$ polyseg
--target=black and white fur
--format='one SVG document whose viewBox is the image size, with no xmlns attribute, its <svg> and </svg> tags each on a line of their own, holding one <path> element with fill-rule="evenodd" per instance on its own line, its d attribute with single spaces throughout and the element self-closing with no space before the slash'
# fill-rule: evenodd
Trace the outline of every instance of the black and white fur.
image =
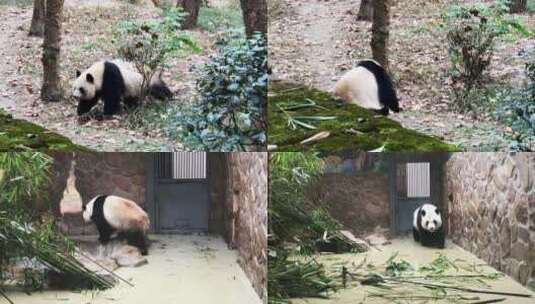
<svg viewBox="0 0 535 304">
<path fill-rule="evenodd" d="M 143 255 L 148 254 L 148 242 L 147 235 L 150 225 L 150 221 L 148 216 L 145 211 L 134 202 L 125 198 L 114 196 L 99 195 L 94 198 L 83 206 L 83 217 L 86 222 L 94 222 L 99 232 L 99 240 L 102 244 L 106 244 L 110 240 L 113 233 L 117 231 L 119 239 L 126 239 L 129 245 L 138 247 Z"/>
<path fill-rule="evenodd" d="M 73 97 L 78 101 L 77 111 L 78 117 L 87 113 L 97 104 L 99 99 L 102 99 L 104 104 L 104 115 L 109 116 L 117 114 L 120 110 L 121 100 L 128 109 L 138 105 L 142 87 L 143 77 L 135 68 L 131 63 L 120 60 L 111 60 L 109 61 L 100 61 L 95 63 L 84 72 L 76 71 L 76 78 L 73 84 L 72 93 Z M 161 73 L 151 79 L 148 90 L 150 95 L 156 98 L 161 99 L 172 98 L 172 93 L 165 83 L 161 79 Z"/>
<path fill-rule="evenodd" d="M 334 90 L 335 95 L 341 98 L 346 102 L 356 104 L 364 108 L 371 109 L 385 116 L 389 114 L 389 109 L 395 112 L 400 112 L 399 102 L 391 80 L 384 68 L 376 62 L 372 60 L 363 60 L 358 63 L 357 67 L 346 73 L 336 84 Z"/>
<path fill-rule="evenodd" d="M 430 204 L 424 204 L 415 210 L 413 216 L 413 234 L 415 242 L 419 242 L 424 246 L 444 249 L 445 243 L 445 238 L 442 218 L 440 210 L 434 205 Z"/>
</svg>

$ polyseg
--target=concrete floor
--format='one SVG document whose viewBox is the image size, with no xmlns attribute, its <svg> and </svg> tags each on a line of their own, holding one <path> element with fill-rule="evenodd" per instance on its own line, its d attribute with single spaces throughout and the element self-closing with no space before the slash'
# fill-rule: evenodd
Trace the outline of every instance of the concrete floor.
<svg viewBox="0 0 535 304">
<path fill-rule="evenodd" d="M 237 263 L 237 252 L 228 249 L 224 241 L 220 237 L 185 235 L 157 235 L 149 238 L 154 241 L 147 257 L 148 264 L 135 268 L 120 268 L 115 272 L 122 277 L 132 282 L 136 287 L 131 287 L 124 283 L 120 283 L 112 289 L 100 292 L 86 292 L 78 293 L 67 291 L 49 291 L 33 293 L 29 296 L 21 292 L 11 292 L 7 295 L 17 304 L 69 303 L 78 304 L 126 303 L 131 304 L 176 304 L 188 303 L 249 304 L 262 303 L 243 271 Z"/>
<path fill-rule="evenodd" d="M 481 265 L 478 269 L 484 271 L 484 273 L 493 273 L 497 271 L 478 258 L 454 244 L 448 242 L 445 249 L 441 250 L 425 248 L 415 243 L 412 239 L 408 238 L 394 239 L 390 245 L 380 246 L 365 253 L 359 254 L 348 254 L 326 255 L 319 256 L 317 260 L 329 267 L 343 264 L 348 265 L 359 265 L 365 257 L 367 262 L 377 266 L 384 264 L 395 252 L 398 252 L 397 258 L 406 260 L 413 266 L 418 267 L 431 262 L 438 257 L 439 252 L 447 256 L 450 260 L 461 259 L 470 264 Z M 369 297 L 369 292 L 384 292 L 379 289 L 372 287 L 366 287 L 356 284 L 356 285 L 330 295 L 330 299 L 300 299 L 292 300 L 292 304 L 325 304 L 329 303 L 344 304 L 357 304 L 361 303 L 380 304 L 393 303 L 387 300 Z M 517 298 L 509 297 L 500 304 L 531 304 L 535 303 L 535 293 L 524 287 L 509 277 L 505 276 L 494 281 L 487 281 L 490 286 L 489 290 L 505 292 L 523 293 L 532 294 L 532 298 Z M 457 303 L 474 303 L 480 301 L 501 298 L 506 296 L 489 295 L 470 293 L 463 294 L 471 297 L 480 296 L 479 300 L 472 300 L 456 302 Z M 425 301 L 406 300 L 398 303 L 435 303 L 439 304 L 454 303 L 450 301 Z M 462 285 L 467 288 L 486 289 L 480 286 L 474 286 Z"/>
</svg>

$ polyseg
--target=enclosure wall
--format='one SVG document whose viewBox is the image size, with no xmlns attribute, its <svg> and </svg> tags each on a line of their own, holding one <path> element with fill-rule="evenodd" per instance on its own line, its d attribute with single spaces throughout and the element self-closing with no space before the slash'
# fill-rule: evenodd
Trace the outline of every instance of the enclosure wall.
<svg viewBox="0 0 535 304">
<path fill-rule="evenodd" d="M 229 237 L 230 245 L 239 251 L 239 262 L 260 297 L 266 300 L 267 266 L 267 192 L 268 182 L 267 178 L 268 170 L 267 164 L 268 157 L 267 153 L 233 153 L 228 155 L 228 165 L 230 176 L 229 183 L 232 191 L 228 198 L 232 207 L 233 221 L 233 228 Z"/>
<path fill-rule="evenodd" d="M 390 228 L 390 214 L 387 170 L 381 166 L 382 157 L 377 153 L 367 153 L 364 152 L 346 155 L 331 155 L 325 158 L 325 174 L 321 176 L 319 180 L 307 190 L 307 198 L 314 206 L 321 206 L 327 209 L 331 215 L 356 235 L 366 235 L 373 231 L 377 226 L 384 228 Z"/>
<path fill-rule="evenodd" d="M 82 197 L 83 202 L 87 202 L 96 195 L 103 194 L 116 195 L 130 199 L 141 205 L 145 205 L 146 177 L 146 162 L 144 153 L 112 153 L 75 153 L 75 165 L 76 187 Z"/>
<path fill-rule="evenodd" d="M 523 284 L 535 284 L 535 188 L 534 184 L 535 174 L 535 154 L 517 153 L 455 153 L 445 165 L 445 201 L 448 208 L 449 237 L 457 244 L 481 258 L 497 269 L 507 273 Z"/>
</svg>

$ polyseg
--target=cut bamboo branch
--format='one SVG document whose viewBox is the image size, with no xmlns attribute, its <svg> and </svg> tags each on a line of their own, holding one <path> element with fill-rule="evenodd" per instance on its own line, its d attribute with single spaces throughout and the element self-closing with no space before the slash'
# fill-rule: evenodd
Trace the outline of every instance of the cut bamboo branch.
<svg viewBox="0 0 535 304">
<path fill-rule="evenodd" d="M 452 289 L 472 293 L 490 294 L 497 295 L 503 295 L 508 296 L 529 298 L 533 297 L 529 294 L 517 293 L 507 292 L 503 292 L 484 290 L 474 289 L 455 286 L 446 285 L 421 282 L 406 280 L 397 279 L 391 278 L 382 278 L 385 280 L 393 281 L 397 282 L 414 284 L 416 285 L 420 285 L 433 288 L 437 288 Z"/>
<path fill-rule="evenodd" d="M 300 142 L 300 144 L 304 145 L 307 144 L 318 141 L 322 140 L 329 137 L 330 136 L 330 132 L 326 131 L 322 131 Z"/>
<path fill-rule="evenodd" d="M 14 302 L 6 295 L 2 289 L 0 289 L 0 295 L 7 300 L 10 304 L 14 304 Z"/>
<path fill-rule="evenodd" d="M 506 298 L 500 298 L 498 299 L 486 300 L 469 303 L 472 304 L 486 304 L 497 303 L 502 302 L 506 300 Z"/>
</svg>

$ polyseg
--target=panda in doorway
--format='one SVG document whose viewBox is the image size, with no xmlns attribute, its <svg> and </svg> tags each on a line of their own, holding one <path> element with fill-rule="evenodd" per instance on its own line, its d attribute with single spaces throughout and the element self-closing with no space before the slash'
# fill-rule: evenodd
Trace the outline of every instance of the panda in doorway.
<svg viewBox="0 0 535 304">
<path fill-rule="evenodd" d="M 445 246 L 445 236 L 441 212 L 435 205 L 427 203 L 419 207 L 414 211 L 413 218 L 413 232 L 414 240 L 426 247 L 431 247 L 443 249 Z"/>
</svg>

